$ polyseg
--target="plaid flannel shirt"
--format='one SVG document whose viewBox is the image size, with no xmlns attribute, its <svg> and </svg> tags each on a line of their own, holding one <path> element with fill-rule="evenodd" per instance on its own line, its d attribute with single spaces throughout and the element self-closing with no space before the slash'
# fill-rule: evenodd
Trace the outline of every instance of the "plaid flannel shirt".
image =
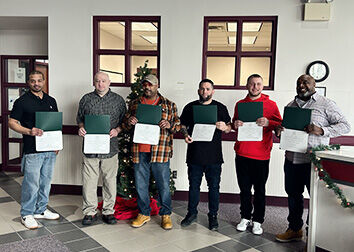
<svg viewBox="0 0 354 252">
<path fill-rule="evenodd" d="M 179 118 L 177 114 L 177 108 L 176 104 L 165 98 L 158 92 L 159 98 L 159 102 L 156 106 L 161 106 L 162 110 L 162 120 L 168 120 L 171 126 L 170 129 L 160 129 L 160 133 L 159 144 L 151 146 L 151 162 L 156 162 L 161 163 L 169 161 L 173 154 L 173 134 L 178 131 L 179 131 L 181 127 Z M 133 127 L 127 123 L 130 116 L 136 116 L 136 111 L 139 103 L 141 103 L 139 98 L 130 102 L 129 106 L 128 111 L 125 116 L 123 124 L 123 128 L 130 129 Z M 134 163 L 139 163 L 139 149 L 138 144 L 132 142 L 132 154 Z"/>
</svg>

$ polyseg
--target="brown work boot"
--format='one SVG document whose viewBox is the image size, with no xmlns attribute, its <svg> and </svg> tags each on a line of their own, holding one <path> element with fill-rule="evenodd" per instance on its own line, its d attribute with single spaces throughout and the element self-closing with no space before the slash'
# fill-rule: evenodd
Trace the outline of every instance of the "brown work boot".
<svg viewBox="0 0 354 252">
<path fill-rule="evenodd" d="M 161 223 L 161 227 L 166 230 L 168 230 L 172 229 L 172 221 L 170 215 L 163 215 L 161 216 L 162 220 Z"/>
<path fill-rule="evenodd" d="M 143 215 L 139 213 L 137 217 L 131 222 L 131 226 L 137 228 L 143 226 L 146 222 L 150 221 L 150 216 Z"/>
<path fill-rule="evenodd" d="M 297 231 L 291 230 L 293 229 L 288 228 L 286 232 L 285 233 L 277 234 L 276 236 L 276 240 L 280 242 L 301 241 L 299 240 L 302 240 L 303 234 L 303 233 L 302 229 L 301 229 Z"/>
</svg>

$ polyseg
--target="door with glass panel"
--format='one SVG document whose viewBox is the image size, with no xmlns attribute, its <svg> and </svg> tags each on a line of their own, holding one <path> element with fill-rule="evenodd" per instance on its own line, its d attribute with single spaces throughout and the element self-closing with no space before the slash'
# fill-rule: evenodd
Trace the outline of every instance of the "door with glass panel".
<svg viewBox="0 0 354 252">
<path fill-rule="evenodd" d="M 43 89 L 44 92 L 48 93 L 48 56 L 6 56 L 1 56 L 1 132 L 2 168 L 3 171 L 20 171 L 20 167 L 22 154 L 22 135 L 8 128 L 8 119 L 15 101 L 18 98 L 25 93 L 28 89 L 26 82 L 30 72 L 35 70 L 40 71 L 45 75 L 45 85 Z"/>
</svg>

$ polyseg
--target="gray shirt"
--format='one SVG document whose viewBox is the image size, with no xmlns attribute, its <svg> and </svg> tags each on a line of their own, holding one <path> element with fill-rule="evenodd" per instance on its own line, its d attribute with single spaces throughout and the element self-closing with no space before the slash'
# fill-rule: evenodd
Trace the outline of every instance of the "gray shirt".
<svg viewBox="0 0 354 252">
<path fill-rule="evenodd" d="M 119 95 L 113 92 L 109 88 L 109 91 L 102 97 L 98 95 L 96 91 L 86 94 L 82 97 L 79 103 L 79 107 L 76 120 L 78 124 L 84 123 L 84 119 L 85 115 L 110 115 L 110 125 L 111 129 L 116 128 L 121 124 L 124 116 L 126 112 L 126 105 L 124 99 Z M 86 157 L 93 158 L 110 158 L 118 153 L 118 137 L 114 137 L 110 139 L 110 154 L 85 154 Z"/>
<path fill-rule="evenodd" d="M 311 123 L 317 126 L 322 128 L 324 133 L 321 137 L 313 134 L 309 134 L 308 143 L 308 149 L 315 147 L 319 145 L 328 145 L 331 137 L 336 137 L 348 133 L 350 130 L 350 126 L 348 122 L 338 107 L 335 102 L 327 98 L 316 93 L 314 93 L 309 100 L 305 102 L 297 97 L 291 102 L 286 106 L 293 107 L 298 107 L 303 108 L 312 109 L 311 119 Z M 295 164 L 305 163 L 309 163 L 310 161 L 308 153 L 301 153 L 286 151 L 285 155 L 287 159 Z"/>
</svg>

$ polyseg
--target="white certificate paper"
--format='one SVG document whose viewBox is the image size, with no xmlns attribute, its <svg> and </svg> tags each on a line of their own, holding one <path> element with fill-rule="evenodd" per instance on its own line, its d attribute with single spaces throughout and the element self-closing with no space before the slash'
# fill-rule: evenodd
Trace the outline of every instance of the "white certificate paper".
<svg viewBox="0 0 354 252">
<path fill-rule="evenodd" d="M 210 124 L 195 124 L 193 128 L 192 137 L 193 141 L 205 141 L 209 142 L 212 141 L 213 137 L 216 127 L 216 125 Z"/>
<path fill-rule="evenodd" d="M 63 148 L 63 142 L 62 135 L 62 131 L 44 131 L 42 136 L 37 136 L 35 137 L 36 151 L 51 151 L 62 150 Z"/>
<path fill-rule="evenodd" d="M 256 122 L 244 122 L 243 125 L 244 126 L 238 127 L 238 131 L 237 140 L 240 141 L 262 141 L 263 137 L 263 127 L 257 125 Z"/>
<path fill-rule="evenodd" d="M 307 152 L 308 140 L 308 135 L 309 134 L 304 131 L 288 129 L 285 128 L 284 131 L 282 131 L 280 139 L 280 149 L 296 152 L 302 153 L 306 153 Z"/>
<path fill-rule="evenodd" d="M 157 145 L 159 140 L 160 134 L 160 126 L 156 125 L 137 123 L 135 126 L 134 134 L 133 138 L 133 142 L 136 143 L 148 144 L 153 145 Z"/>
<path fill-rule="evenodd" d="M 86 134 L 84 138 L 84 153 L 87 154 L 108 154 L 110 151 L 110 138 L 109 134 Z"/>
</svg>

